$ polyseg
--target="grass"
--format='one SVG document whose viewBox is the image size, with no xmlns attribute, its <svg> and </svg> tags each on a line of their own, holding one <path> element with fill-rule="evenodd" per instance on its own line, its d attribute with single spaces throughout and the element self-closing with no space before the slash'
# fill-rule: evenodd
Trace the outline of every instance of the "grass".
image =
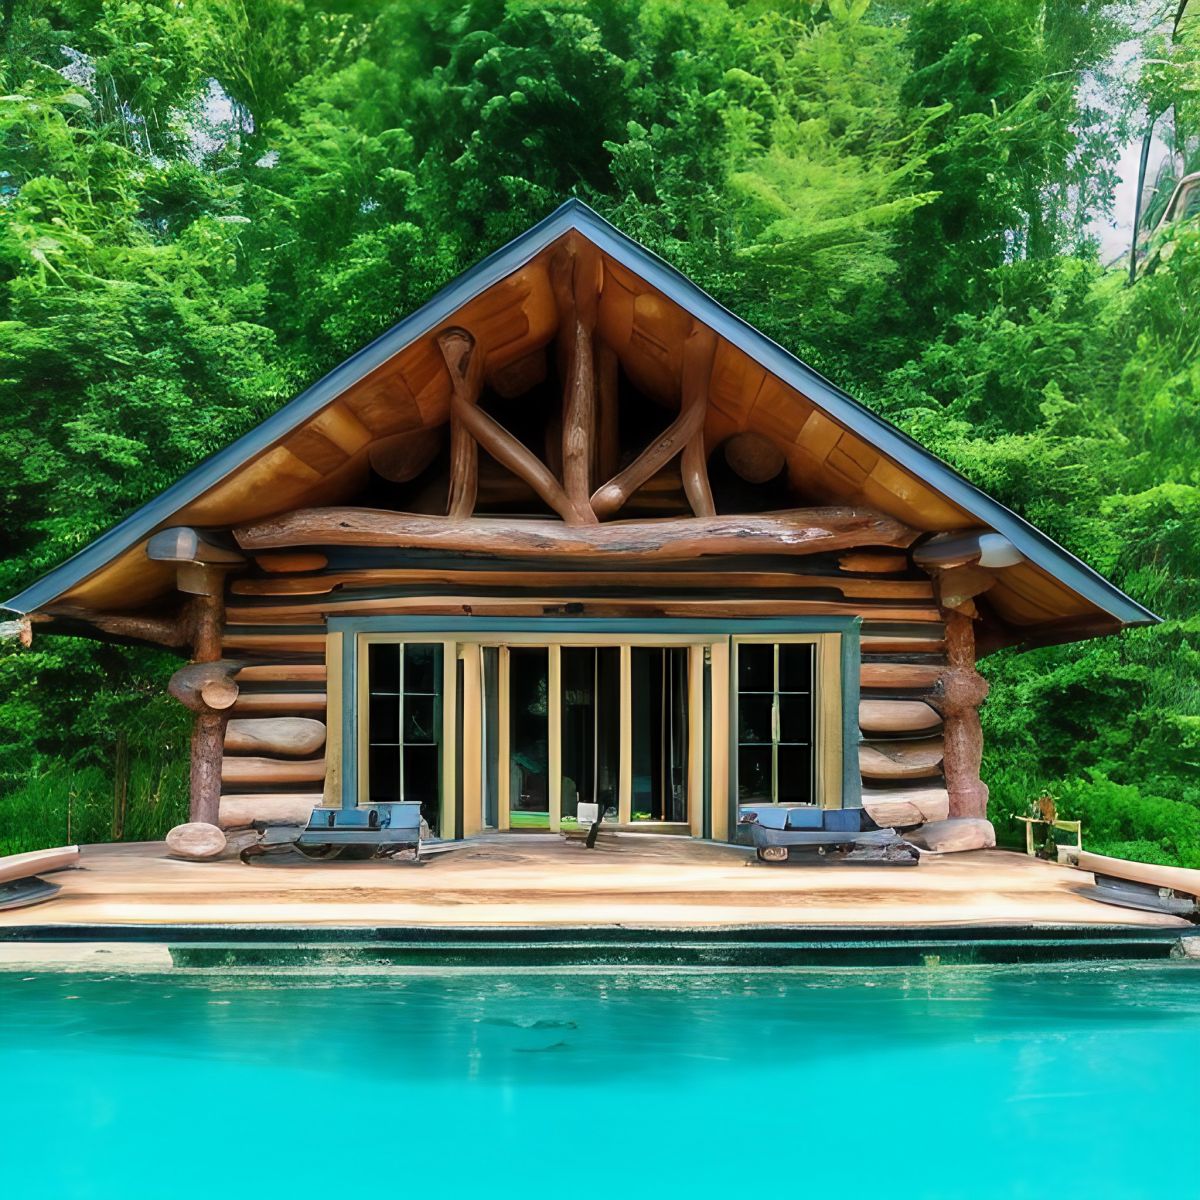
<svg viewBox="0 0 1200 1200">
<path fill-rule="evenodd" d="M 117 754 L 112 771 L 93 766 L 74 768 L 60 762 L 33 771 L 0 794 L 0 856 L 61 845 L 161 839 L 171 827 L 187 820 L 188 759 L 168 749 L 168 753 Z"/>
</svg>

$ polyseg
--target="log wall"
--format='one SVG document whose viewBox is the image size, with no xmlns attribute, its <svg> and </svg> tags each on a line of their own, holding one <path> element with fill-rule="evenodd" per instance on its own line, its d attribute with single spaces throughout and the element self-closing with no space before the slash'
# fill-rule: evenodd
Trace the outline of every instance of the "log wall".
<svg viewBox="0 0 1200 1200">
<path fill-rule="evenodd" d="M 941 683 L 947 666 L 945 624 L 930 579 L 892 549 L 880 548 L 788 559 L 762 558 L 661 565 L 636 571 L 587 564 L 573 571 L 550 571 L 531 563 L 474 562 L 465 566 L 352 547 L 311 547 L 294 561 L 313 570 L 291 570 L 270 554 L 228 586 L 222 654 L 243 663 L 236 679 L 241 689 L 226 734 L 221 813 L 223 825 L 302 819 L 321 800 L 326 778 L 326 621 L 331 616 L 366 615 L 677 617 L 859 616 L 863 617 L 859 756 L 865 806 L 883 823 L 907 826 L 947 816 L 948 804 L 942 765 Z"/>
</svg>

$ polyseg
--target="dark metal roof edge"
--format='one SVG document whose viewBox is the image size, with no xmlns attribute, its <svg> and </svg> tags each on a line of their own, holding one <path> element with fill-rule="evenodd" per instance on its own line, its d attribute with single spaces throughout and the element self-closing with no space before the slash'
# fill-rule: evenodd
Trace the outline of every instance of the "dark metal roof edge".
<svg viewBox="0 0 1200 1200">
<path fill-rule="evenodd" d="M 1026 557 L 1125 625 L 1157 624 L 1156 616 L 1028 522 L 979 489 L 943 461 L 719 303 L 662 258 L 630 238 L 580 200 L 571 197 L 547 217 L 455 278 L 421 307 L 353 355 L 245 435 L 209 457 L 175 483 L 3 605 L 17 612 L 31 612 L 56 598 L 119 555 L 177 511 L 333 401 L 341 393 L 412 342 L 449 318 L 467 300 L 514 271 L 572 228 L 584 234 L 599 247 L 828 412 L 981 521 L 1009 538 Z"/>
</svg>

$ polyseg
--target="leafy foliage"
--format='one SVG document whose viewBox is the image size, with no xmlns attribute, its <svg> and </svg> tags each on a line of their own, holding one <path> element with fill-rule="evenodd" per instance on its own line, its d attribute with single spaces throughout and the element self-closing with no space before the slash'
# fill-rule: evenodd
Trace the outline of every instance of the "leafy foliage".
<svg viewBox="0 0 1200 1200">
<path fill-rule="evenodd" d="M 806 358 L 1167 618 L 1165 625 L 1119 638 L 988 659 L 987 771 L 1001 819 L 1050 787 L 1106 846 L 1194 863 L 1200 794 L 1200 317 L 1200 231 L 1181 229 L 1157 267 L 1131 287 L 1098 263 L 1087 224 L 1103 212 L 1126 123 L 1137 104 L 1193 106 L 1199 80 L 1194 39 L 1168 48 L 1125 0 L 834 0 L 769 4 L 754 0 L 412 0 L 366 6 L 305 1 L 17 0 L 3 7 L 0 124 L 0 484 L 0 587 L 14 592 L 260 419 L 477 259 L 575 193 L 684 270 L 721 301 Z M 0 657 L 0 850 L 63 837 L 68 806 L 80 836 L 151 835 L 182 811 L 184 718 L 160 694 L 167 666 L 159 656 L 58 638 Z M 1130 89 L 1113 80 L 1116 46 L 1144 38 L 1147 68 Z M 127 792 L 134 807 L 116 829 L 113 802 Z"/>
</svg>

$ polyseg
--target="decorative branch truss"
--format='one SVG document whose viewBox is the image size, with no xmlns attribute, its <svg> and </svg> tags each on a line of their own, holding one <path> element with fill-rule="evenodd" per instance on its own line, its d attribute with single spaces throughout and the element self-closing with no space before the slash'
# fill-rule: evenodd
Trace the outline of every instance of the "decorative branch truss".
<svg viewBox="0 0 1200 1200">
<path fill-rule="evenodd" d="M 551 263 L 551 280 L 560 317 L 558 358 L 563 387 L 561 423 L 561 454 L 547 455 L 553 460 L 561 459 L 561 479 L 523 443 L 478 406 L 484 383 L 483 355 L 471 332 L 454 326 L 443 331 L 436 339 L 452 382 L 450 478 L 447 515 L 457 521 L 473 516 L 478 488 L 478 450 L 481 446 L 499 463 L 523 481 L 570 526 L 593 525 L 617 514 L 638 489 L 677 456 L 682 456 L 681 471 L 684 490 L 695 517 L 713 517 L 716 512 L 709 483 L 704 437 L 709 385 L 717 339 L 708 327 L 695 323 L 684 347 L 680 411 L 667 429 L 623 469 L 618 470 L 617 363 L 615 352 L 595 339 L 602 271 L 601 255 L 590 243 L 578 241 L 561 246 Z"/>
</svg>

